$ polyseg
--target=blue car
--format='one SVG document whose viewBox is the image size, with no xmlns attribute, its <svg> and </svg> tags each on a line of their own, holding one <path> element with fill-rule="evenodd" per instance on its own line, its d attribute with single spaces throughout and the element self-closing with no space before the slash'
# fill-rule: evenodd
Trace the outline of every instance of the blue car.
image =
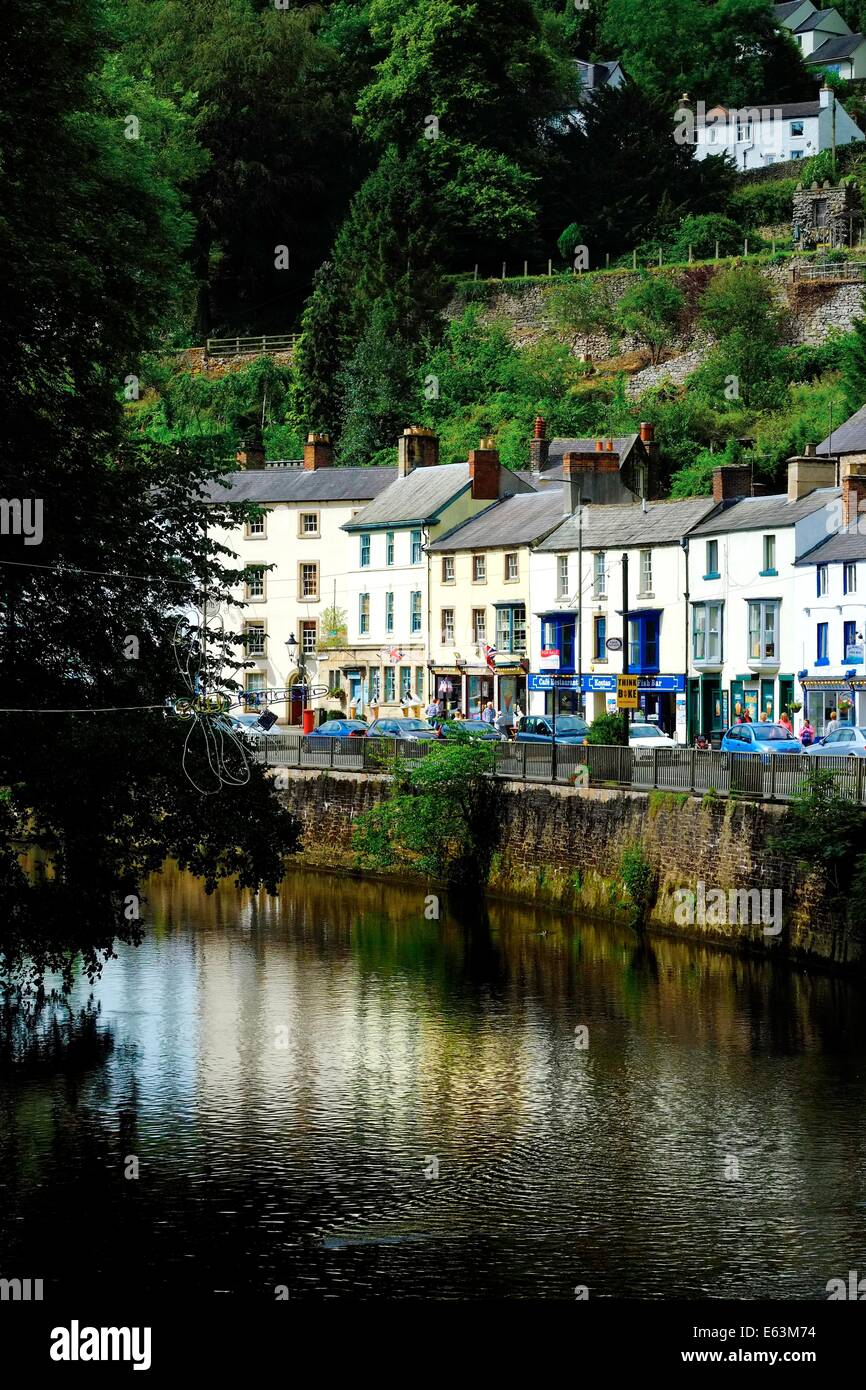
<svg viewBox="0 0 866 1390">
<path fill-rule="evenodd" d="M 763 763 L 768 763 L 771 756 L 785 754 L 799 754 L 803 751 L 800 742 L 781 724 L 765 722 L 752 724 L 744 723 L 735 725 L 728 729 L 723 736 L 720 747 L 722 752 L 759 754 Z"/>
<path fill-rule="evenodd" d="M 307 737 L 326 737 L 330 738 L 359 737 L 367 736 L 367 725 L 362 721 L 346 719 L 326 720 L 311 732 Z"/>
<path fill-rule="evenodd" d="M 553 741 L 553 721 L 551 717 L 526 715 L 521 717 L 517 724 L 515 736 L 517 741 L 525 741 L 549 743 Z M 589 727 L 588 723 L 579 716 L 561 715 L 556 718 L 555 743 L 578 744 L 584 743 Z"/>
</svg>

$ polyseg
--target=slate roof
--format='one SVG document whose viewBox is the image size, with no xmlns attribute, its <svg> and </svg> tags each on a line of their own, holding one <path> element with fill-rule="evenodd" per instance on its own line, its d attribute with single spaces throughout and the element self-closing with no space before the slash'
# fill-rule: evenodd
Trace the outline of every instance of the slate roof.
<svg viewBox="0 0 866 1390">
<path fill-rule="evenodd" d="M 774 5 L 775 16 L 779 22 L 783 22 L 786 18 L 800 7 L 802 0 L 786 0 L 786 3 L 779 3 Z"/>
<path fill-rule="evenodd" d="M 469 550 L 532 544 L 556 526 L 563 520 L 563 490 L 561 486 L 552 486 L 549 490 L 514 495 L 491 505 L 487 510 L 453 529 L 428 547 L 430 552 Z"/>
<path fill-rule="evenodd" d="M 836 562 L 845 562 L 866 560 L 866 530 L 861 530 L 855 525 L 851 530 L 839 532 L 821 543 L 794 563 L 799 566 Z"/>
<path fill-rule="evenodd" d="M 789 502 L 786 494 L 738 498 L 719 511 L 718 515 L 708 519 L 695 527 L 693 535 L 709 535 L 756 530 L 766 530 L 788 526 L 821 509 L 841 495 L 838 488 L 818 488 L 794 502 Z"/>
<path fill-rule="evenodd" d="M 588 549 L 627 548 L 635 546 L 677 543 L 718 505 L 710 498 L 703 497 L 672 501 L 649 502 L 645 511 L 639 503 L 619 505 L 589 504 L 585 510 L 583 525 L 583 546 Z M 538 551 L 559 551 L 576 549 L 579 543 L 580 519 L 572 514 L 537 546 Z"/>
<path fill-rule="evenodd" d="M 857 452 L 866 452 L 866 406 L 863 406 L 822 441 L 817 446 L 817 454 L 830 455 L 832 442 L 832 455 Z"/>
<path fill-rule="evenodd" d="M 808 55 L 803 55 L 803 60 L 807 65 L 822 64 L 848 57 L 856 51 L 864 41 L 864 36 L 860 32 L 856 34 L 833 36 Z"/>
<path fill-rule="evenodd" d="M 349 531 L 363 531 L 391 526 L 422 525 L 432 523 L 447 504 L 470 485 L 469 462 L 416 467 L 405 477 L 396 479 L 343 528 Z M 528 486 L 516 475 L 503 467 L 500 479 L 500 495 L 528 490 Z"/>
<path fill-rule="evenodd" d="M 816 29 L 820 29 L 824 20 L 832 13 L 839 13 L 831 8 L 826 10 L 816 10 L 803 21 L 793 32 L 800 34 L 810 32 Z"/>
<path fill-rule="evenodd" d="M 396 466 L 372 467 L 330 467 L 306 470 L 301 467 L 253 469 L 242 469 L 232 474 L 230 484 L 225 487 L 214 484 L 208 489 L 211 502 L 250 502 L 266 504 L 282 502 L 308 503 L 334 501 L 366 501 L 375 497 L 396 478 Z"/>
<path fill-rule="evenodd" d="M 820 111 L 820 102 L 816 100 L 807 102 L 785 103 L 775 106 L 764 105 L 746 108 L 755 115 L 760 123 L 773 121 L 778 118 L 785 119 L 798 119 L 818 116 Z M 738 108 L 727 108 L 721 105 L 706 112 L 704 119 L 697 123 L 703 127 L 712 128 L 714 124 L 713 111 L 723 111 L 726 115 Z"/>
<path fill-rule="evenodd" d="M 619 60 L 591 62 L 579 59 L 574 62 L 578 70 L 582 86 L 589 90 L 595 90 L 608 84 L 614 70 L 619 65 Z"/>
</svg>

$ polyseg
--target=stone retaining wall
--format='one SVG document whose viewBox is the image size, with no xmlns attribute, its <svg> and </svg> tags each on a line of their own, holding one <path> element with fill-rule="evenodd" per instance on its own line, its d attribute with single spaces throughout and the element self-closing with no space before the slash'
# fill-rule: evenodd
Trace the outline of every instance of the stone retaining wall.
<svg viewBox="0 0 866 1390">
<path fill-rule="evenodd" d="M 786 812 L 783 806 L 675 794 L 508 784 L 502 789 L 506 800 L 503 839 L 495 856 L 489 887 L 492 892 L 602 918 L 628 920 L 630 909 L 621 874 L 622 852 L 637 845 L 656 876 L 648 920 L 651 927 L 746 950 L 842 965 L 858 965 L 864 957 L 863 944 L 851 938 L 829 912 L 818 875 L 796 868 L 773 852 L 768 843 L 781 828 Z M 352 829 L 359 814 L 382 799 L 387 786 L 386 778 L 348 773 L 322 773 L 280 769 L 281 798 L 303 826 L 302 864 L 333 870 L 353 870 Z M 677 921 L 677 889 L 696 889 L 701 881 L 707 890 L 780 890 L 784 925 L 779 935 L 765 935 L 762 925 Z"/>
</svg>

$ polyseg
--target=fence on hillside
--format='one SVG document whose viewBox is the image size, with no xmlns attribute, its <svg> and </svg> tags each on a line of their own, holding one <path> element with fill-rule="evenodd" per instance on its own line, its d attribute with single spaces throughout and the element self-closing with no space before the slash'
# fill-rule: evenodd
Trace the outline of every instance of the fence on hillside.
<svg viewBox="0 0 866 1390">
<path fill-rule="evenodd" d="M 206 342 L 207 355 L 223 357 L 241 355 L 289 353 L 293 352 L 300 334 L 285 334 L 283 335 L 263 335 L 248 337 L 208 338 Z"/>
<path fill-rule="evenodd" d="M 857 804 L 866 804 L 866 759 L 859 757 L 803 754 L 771 755 L 765 763 L 759 753 L 726 753 L 685 748 L 635 749 L 620 746 L 555 744 L 527 741 L 507 741 L 497 744 L 495 775 L 505 780 L 546 784 L 622 788 L 643 791 L 661 790 L 699 795 L 714 793 L 770 801 L 792 800 L 816 766 L 835 772 L 839 795 Z M 408 761 L 421 759 L 442 746 L 438 740 L 309 736 L 283 731 L 258 737 L 253 756 L 269 767 L 375 773 L 387 772 L 395 756 Z"/>
</svg>

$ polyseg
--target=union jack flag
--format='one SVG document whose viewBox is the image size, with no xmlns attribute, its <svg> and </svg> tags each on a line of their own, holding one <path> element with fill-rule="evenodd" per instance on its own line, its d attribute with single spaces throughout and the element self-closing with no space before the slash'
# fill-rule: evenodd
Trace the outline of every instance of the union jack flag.
<svg viewBox="0 0 866 1390">
<path fill-rule="evenodd" d="M 491 646 L 486 644 L 482 644 L 482 649 L 485 657 L 486 663 L 492 671 L 494 668 L 494 659 L 497 650 L 495 646 Z"/>
<path fill-rule="evenodd" d="M 404 655 L 402 651 L 399 647 L 395 647 L 389 650 L 389 660 L 394 663 L 396 663 L 402 660 Z"/>
</svg>

